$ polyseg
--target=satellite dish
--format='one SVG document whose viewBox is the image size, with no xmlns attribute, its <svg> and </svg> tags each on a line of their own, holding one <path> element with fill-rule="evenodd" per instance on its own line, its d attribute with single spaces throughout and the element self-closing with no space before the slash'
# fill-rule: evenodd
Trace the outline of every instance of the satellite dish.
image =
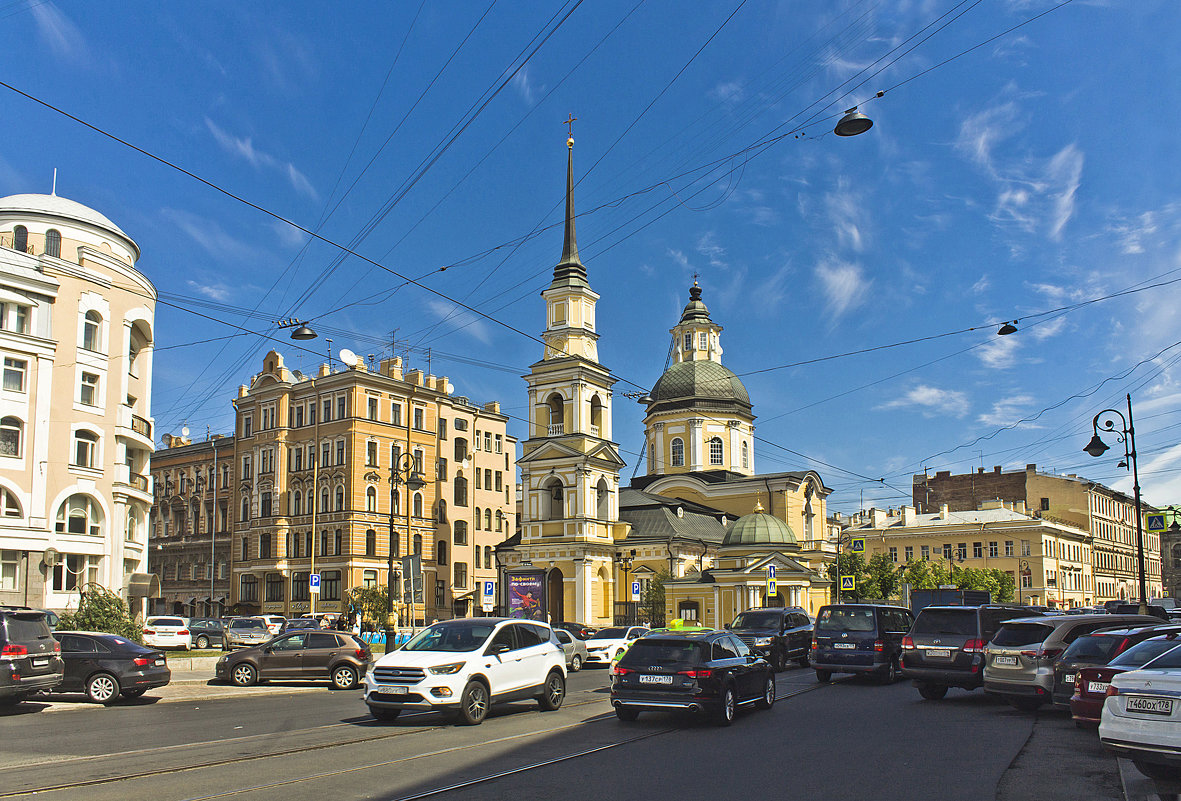
<svg viewBox="0 0 1181 801">
<path fill-rule="evenodd" d="M 342 348 L 339 352 L 338 357 L 342 363 L 350 367 L 355 366 L 359 361 L 358 356 L 352 351 L 346 348 Z"/>
<path fill-rule="evenodd" d="M 51 546 L 43 551 L 43 561 L 47 567 L 54 567 L 59 564 L 61 553 Z"/>
<path fill-rule="evenodd" d="M 452 395 L 455 391 L 455 385 L 448 381 L 446 385 L 445 392 L 448 395 Z"/>
<path fill-rule="evenodd" d="M 182 428 L 181 433 L 183 437 L 188 437 L 190 433 L 189 427 L 185 426 L 183 427 Z"/>
</svg>

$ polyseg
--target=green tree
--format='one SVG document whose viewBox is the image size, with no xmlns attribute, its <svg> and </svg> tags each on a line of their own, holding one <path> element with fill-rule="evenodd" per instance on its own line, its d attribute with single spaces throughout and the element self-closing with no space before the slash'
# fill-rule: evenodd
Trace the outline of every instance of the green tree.
<svg viewBox="0 0 1181 801">
<path fill-rule="evenodd" d="M 117 594 L 100 585 L 91 583 L 84 586 L 80 594 L 78 608 L 73 612 L 62 615 L 57 628 L 63 630 L 92 631 L 116 634 L 138 643 L 142 641 L 142 629 L 139 623 L 132 617 L 126 604 Z"/>
<path fill-rule="evenodd" d="M 943 585 L 952 583 L 947 567 L 942 561 L 934 562 L 924 559 L 910 561 L 902 570 L 901 580 L 909 584 L 912 589 L 936 589 Z"/>
<path fill-rule="evenodd" d="M 897 593 L 901 575 L 901 571 L 886 553 L 876 553 L 870 559 L 867 566 L 867 582 L 862 597 L 872 598 L 889 599 Z"/>
<path fill-rule="evenodd" d="M 646 619 L 652 627 L 664 625 L 665 621 L 665 604 L 666 598 L 665 581 L 672 577 L 667 569 L 662 568 L 652 578 L 639 603 L 639 617 Z"/>
<path fill-rule="evenodd" d="M 347 601 L 360 616 L 363 629 L 366 622 L 381 627 L 385 626 L 389 596 L 385 585 L 368 587 L 358 586 L 351 587 L 347 594 Z"/>
<path fill-rule="evenodd" d="M 828 577 L 833 583 L 835 587 L 840 587 L 840 576 L 853 576 L 855 584 L 854 590 L 845 590 L 841 592 L 839 597 L 845 600 L 856 601 L 875 596 L 867 594 L 867 586 L 869 579 L 867 572 L 867 566 L 863 554 L 849 551 L 839 553 L 835 562 L 828 565 Z"/>
</svg>

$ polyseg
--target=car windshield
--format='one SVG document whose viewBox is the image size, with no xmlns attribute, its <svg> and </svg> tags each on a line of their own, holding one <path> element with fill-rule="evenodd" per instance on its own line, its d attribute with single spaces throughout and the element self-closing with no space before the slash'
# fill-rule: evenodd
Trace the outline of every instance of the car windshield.
<svg viewBox="0 0 1181 801">
<path fill-rule="evenodd" d="M 1109 662 L 1109 666 L 1128 668 L 1132 669 L 1142 667 L 1155 658 L 1164 654 L 1181 645 L 1181 640 L 1160 640 L 1152 639 L 1140 643 L 1130 648 L 1117 656 Z"/>
<path fill-rule="evenodd" d="M 1061 658 L 1066 661 L 1077 660 L 1093 661 L 1102 663 L 1107 661 L 1115 651 L 1119 644 L 1125 641 L 1123 636 L 1092 635 L 1081 637 L 1071 644 Z"/>
<path fill-rule="evenodd" d="M 231 621 L 230 628 L 235 629 L 265 629 L 266 627 L 263 621 L 255 619 L 243 619 Z"/>
<path fill-rule="evenodd" d="M 737 616 L 732 625 L 733 629 L 778 629 L 783 614 L 776 612 L 746 612 Z"/>
<path fill-rule="evenodd" d="M 963 635 L 972 636 L 977 632 L 976 611 L 971 609 L 928 609 L 921 610 L 913 626 L 911 634 L 916 635 Z"/>
<path fill-rule="evenodd" d="M 434 625 L 420 632 L 408 641 L 400 650 L 407 651 L 427 651 L 468 652 L 476 650 L 482 646 L 491 634 L 496 626 L 486 623 L 456 622 L 446 622 Z"/>
<path fill-rule="evenodd" d="M 623 627 L 611 627 L 599 631 L 592 635 L 590 639 L 622 639 L 626 638 L 628 629 Z"/>
<path fill-rule="evenodd" d="M 620 661 L 620 665 L 651 665 L 670 666 L 699 663 L 707 660 L 699 642 L 674 640 L 639 640 L 633 644 Z"/>
<path fill-rule="evenodd" d="M 876 630 L 874 611 L 870 609 L 848 608 L 834 608 L 823 610 L 818 618 L 817 627 L 819 631 L 854 631 L 871 632 Z"/>
<path fill-rule="evenodd" d="M 1054 629 L 1050 626 L 1036 623 L 1004 623 L 992 640 L 992 644 L 1000 646 L 1011 646 L 1041 644 Z"/>
</svg>

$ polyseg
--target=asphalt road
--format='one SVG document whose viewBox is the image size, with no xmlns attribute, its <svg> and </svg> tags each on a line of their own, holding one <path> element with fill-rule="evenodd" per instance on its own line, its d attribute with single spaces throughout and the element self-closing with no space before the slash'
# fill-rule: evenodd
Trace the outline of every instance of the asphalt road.
<svg viewBox="0 0 1181 801">
<path fill-rule="evenodd" d="M 811 671 L 795 669 L 779 675 L 779 700 L 770 712 L 748 711 L 726 730 L 670 714 L 644 714 L 634 723 L 617 722 L 607 700 L 604 669 L 571 675 L 567 702 L 558 712 L 539 714 L 534 703 L 499 707 L 480 727 L 457 727 L 435 714 L 405 715 L 390 724 L 370 720 L 358 692 L 332 692 L 322 685 L 272 687 L 268 693 L 235 694 L 233 689 L 208 690 L 208 696 L 141 700 L 109 707 L 28 705 L 19 713 L 0 718 L 0 799 L 36 794 L 37 799 L 201 801 L 224 798 L 279 799 L 500 799 L 544 798 L 807 799 L 945 799 L 1123 801 L 1116 760 L 1103 752 L 1093 731 L 1076 729 L 1064 713 L 1022 714 L 981 694 L 953 690 L 943 702 L 923 702 L 907 681 L 884 687 L 856 679 L 818 685 Z"/>
</svg>

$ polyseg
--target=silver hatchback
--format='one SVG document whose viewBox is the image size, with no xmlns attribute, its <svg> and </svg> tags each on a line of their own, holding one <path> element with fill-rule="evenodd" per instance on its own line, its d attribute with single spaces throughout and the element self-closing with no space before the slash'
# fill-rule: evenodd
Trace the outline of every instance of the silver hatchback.
<svg viewBox="0 0 1181 801">
<path fill-rule="evenodd" d="M 1089 614 L 1048 617 L 1027 617 L 1005 621 L 986 647 L 983 686 L 986 692 L 1002 696 L 1013 706 L 1024 711 L 1032 711 L 1051 700 L 1054 680 L 1054 662 L 1077 637 L 1102 629 L 1140 624 L 1147 625 L 1160 624 L 1160 618 L 1125 614 Z"/>
</svg>

